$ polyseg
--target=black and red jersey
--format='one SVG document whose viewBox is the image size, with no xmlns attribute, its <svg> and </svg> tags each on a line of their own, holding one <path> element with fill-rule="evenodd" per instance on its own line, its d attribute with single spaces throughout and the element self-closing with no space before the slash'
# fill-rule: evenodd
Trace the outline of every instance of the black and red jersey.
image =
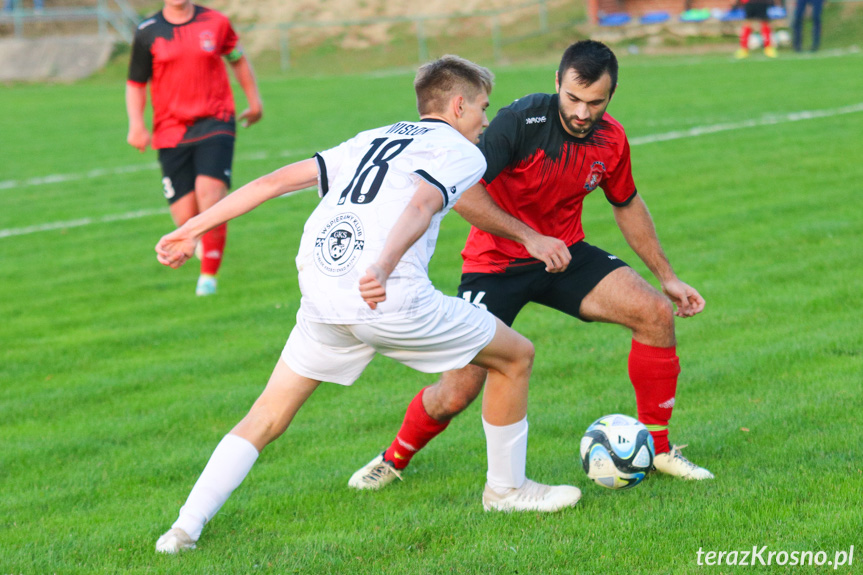
<svg viewBox="0 0 863 575">
<path fill-rule="evenodd" d="M 135 33 L 127 82 L 140 86 L 149 83 L 154 113 L 153 124 L 153 148 L 170 148 L 193 139 L 224 133 L 233 135 L 234 103 L 226 68 L 222 58 L 237 50 L 238 37 L 226 16 L 214 10 L 195 5 L 194 15 L 188 22 L 181 24 L 170 24 L 160 11 L 141 23 Z M 190 134 L 186 133 L 188 128 L 201 119 L 211 119 L 205 130 L 196 129 Z"/>
<path fill-rule="evenodd" d="M 483 179 L 490 194 L 501 208 L 540 233 L 562 239 L 569 247 L 584 238 L 581 216 L 584 197 L 598 187 L 602 188 L 609 202 L 619 207 L 628 204 L 636 194 L 631 168 L 629 144 L 622 125 L 606 113 L 586 138 L 575 138 L 565 131 L 559 116 L 558 94 L 533 94 L 518 100 L 500 110 L 482 136 L 479 145 L 489 165 Z M 536 263 L 522 244 L 481 231 L 473 226 L 470 231 L 462 256 L 464 260 L 463 273 L 501 273 L 513 266 Z"/>
</svg>

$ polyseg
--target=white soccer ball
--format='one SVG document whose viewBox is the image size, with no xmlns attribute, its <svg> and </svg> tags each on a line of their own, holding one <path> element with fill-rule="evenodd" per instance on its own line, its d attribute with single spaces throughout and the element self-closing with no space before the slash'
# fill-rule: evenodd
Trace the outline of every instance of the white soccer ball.
<svg viewBox="0 0 863 575">
<path fill-rule="evenodd" d="M 791 46 L 792 42 L 792 37 L 789 31 L 784 29 L 780 29 L 774 33 L 774 37 L 776 45 L 786 47 Z"/>
<path fill-rule="evenodd" d="M 748 41 L 748 49 L 753 50 L 763 47 L 763 39 L 759 33 L 754 32 L 750 34 Z"/>
<path fill-rule="evenodd" d="M 581 441 L 580 452 L 583 467 L 587 475 L 597 484 L 612 489 L 620 489 L 629 488 L 639 484 L 652 467 L 655 454 L 653 439 L 646 427 L 634 418 L 624 415 L 614 414 L 601 417 L 588 427 Z"/>
</svg>

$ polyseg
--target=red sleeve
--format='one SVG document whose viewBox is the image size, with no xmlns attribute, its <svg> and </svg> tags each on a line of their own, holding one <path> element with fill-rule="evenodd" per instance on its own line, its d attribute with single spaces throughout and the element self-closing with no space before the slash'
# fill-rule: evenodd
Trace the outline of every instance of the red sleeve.
<svg viewBox="0 0 863 575">
<path fill-rule="evenodd" d="M 631 160 L 630 155 L 630 146 L 624 133 L 622 136 L 622 147 L 617 165 L 609 172 L 600 184 L 609 202 L 617 206 L 622 206 L 628 204 L 636 194 L 636 190 L 632 174 Z"/>
</svg>

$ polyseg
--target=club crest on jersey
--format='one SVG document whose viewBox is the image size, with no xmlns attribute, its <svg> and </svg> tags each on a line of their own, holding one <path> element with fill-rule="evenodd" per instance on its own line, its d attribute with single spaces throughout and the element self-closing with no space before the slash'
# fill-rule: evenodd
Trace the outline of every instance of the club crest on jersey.
<svg viewBox="0 0 863 575">
<path fill-rule="evenodd" d="M 362 254 L 364 247 L 364 229 L 362 223 L 354 213 L 342 213 L 330 220 L 316 236 L 314 256 L 315 265 L 323 273 L 329 276 L 340 276 L 349 272 L 354 266 Z"/>
<path fill-rule="evenodd" d="M 200 45 L 202 50 L 209 53 L 214 51 L 216 47 L 215 41 L 212 33 L 208 31 L 205 31 L 200 34 Z"/>
<path fill-rule="evenodd" d="M 595 161 L 592 165 L 584 186 L 584 189 L 589 192 L 594 190 L 598 186 L 606 172 L 606 168 L 603 162 L 599 161 Z"/>
</svg>

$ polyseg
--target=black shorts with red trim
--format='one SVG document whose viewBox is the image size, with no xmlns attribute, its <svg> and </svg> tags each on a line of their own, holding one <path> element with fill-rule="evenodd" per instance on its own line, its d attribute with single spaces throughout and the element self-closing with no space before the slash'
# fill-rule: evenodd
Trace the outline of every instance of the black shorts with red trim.
<svg viewBox="0 0 863 575">
<path fill-rule="evenodd" d="M 609 274 L 616 269 L 629 266 L 619 258 L 581 240 L 569 248 L 572 258 L 565 272 L 551 273 L 545 271 L 545 264 L 541 262 L 507 269 L 504 273 L 463 273 L 458 290 L 459 297 L 486 309 L 510 327 L 526 303 L 534 302 L 562 312 L 587 322 L 579 313 L 582 300 Z"/>
<path fill-rule="evenodd" d="M 184 137 L 184 141 L 174 148 L 159 149 L 158 157 L 162 170 L 163 191 L 167 201 L 171 204 L 195 190 L 196 176 L 205 175 L 222 181 L 230 188 L 235 139 L 233 133 L 234 123 L 220 122 L 208 119 L 191 126 Z"/>
</svg>

